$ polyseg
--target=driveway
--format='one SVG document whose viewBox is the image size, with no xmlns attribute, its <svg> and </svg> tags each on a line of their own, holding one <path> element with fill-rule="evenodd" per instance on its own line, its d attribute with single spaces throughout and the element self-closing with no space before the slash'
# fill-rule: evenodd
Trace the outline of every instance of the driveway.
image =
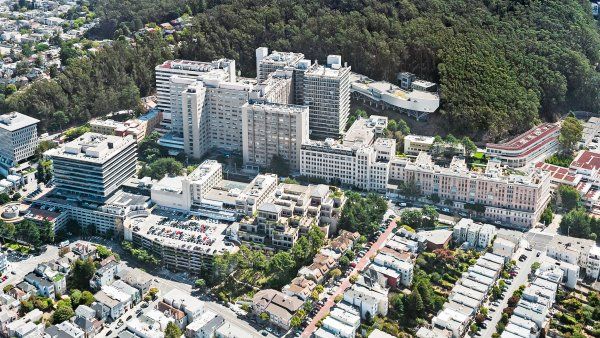
<svg viewBox="0 0 600 338">
<path fill-rule="evenodd" d="M 350 280 L 350 276 L 354 275 L 362 271 L 370 261 L 370 258 L 376 255 L 377 251 L 381 248 L 393 230 L 396 226 L 396 222 L 392 221 L 385 231 L 381 234 L 377 240 L 360 260 L 352 271 L 348 277 L 344 278 L 342 282 L 335 292 L 330 296 L 302 333 L 301 337 L 310 337 L 317 329 L 316 324 L 329 313 L 331 308 L 335 303 L 335 299 L 338 295 L 342 295 L 351 285 Z"/>
<path fill-rule="evenodd" d="M 507 289 L 502 298 L 498 300 L 500 306 L 494 306 L 489 303 L 483 305 L 489 309 L 495 308 L 495 312 L 489 311 L 488 315 L 493 318 L 490 320 L 486 320 L 487 328 L 480 331 L 478 337 L 491 337 L 494 332 L 496 332 L 496 326 L 501 318 L 502 312 L 508 305 L 508 300 L 512 295 L 514 291 L 518 289 L 520 285 L 525 285 L 528 281 L 528 275 L 530 272 L 532 263 L 540 259 L 535 255 L 540 251 L 535 250 L 531 251 L 527 251 L 520 249 L 515 255 L 515 260 L 519 269 L 517 275 L 512 280 L 511 285 L 507 285 Z M 521 254 L 525 254 L 527 258 L 524 262 L 520 262 L 518 258 Z"/>
</svg>

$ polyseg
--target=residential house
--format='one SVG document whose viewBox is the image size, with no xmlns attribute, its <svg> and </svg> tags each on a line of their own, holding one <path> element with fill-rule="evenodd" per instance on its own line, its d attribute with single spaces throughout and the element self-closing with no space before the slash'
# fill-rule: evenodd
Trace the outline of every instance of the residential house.
<svg viewBox="0 0 600 338">
<path fill-rule="evenodd" d="M 302 306 L 304 302 L 298 298 L 288 296 L 276 290 L 268 289 L 259 291 L 253 296 L 252 305 L 253 312 L 257 315 L 264 313 L 268 313 L 270 322 L 286 330 L 290 328 L 290 323 L 293 316 Z"/>
</svg>

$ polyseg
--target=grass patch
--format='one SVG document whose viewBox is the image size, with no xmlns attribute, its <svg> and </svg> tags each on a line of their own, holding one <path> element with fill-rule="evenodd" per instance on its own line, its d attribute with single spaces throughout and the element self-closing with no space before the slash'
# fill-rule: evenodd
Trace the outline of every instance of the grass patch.
<svg viewBox="0 0 600 338">
<path fill-rule="evenodd" d="M 545 160 L 545 164 L 546 163 L 562 167 L 568 168 L 573 160 L 573 157 L 568 155 L 563 155 L 555 154 Z"/>
</svg>

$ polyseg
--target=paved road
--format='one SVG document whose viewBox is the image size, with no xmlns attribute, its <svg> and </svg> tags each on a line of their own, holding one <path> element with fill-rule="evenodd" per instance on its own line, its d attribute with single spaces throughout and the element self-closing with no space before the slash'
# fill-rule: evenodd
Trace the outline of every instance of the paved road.
<svg viewBox="0 0 600 338">
<path fill-rule="evenodd" d="M 381 234 L 377 240 L 360 260 L 352 271 L 349 276 L 345 278 L 335 292 L 330 296 L 316 315 L 312 319 L 312 320 L 302 333 L 301 337 L 310 337 L 313 332 L 317 330 L 316 324 L 329 313 L 331 308 L 335 303 L 335 299 L 338 295 L 342 295 L 345 291 L 345 290 L 351 286 L 350 280 L 350 276 L 357 274 L 365 268 L 370 261 L 370 258 L 376 255 L 377 251 L 382 247 L 392 231 L 396 226 L 396 222 L 391 222 L 387 229 Z"/>
<path fill-rule="evenodd" d="M 158 299 L 161 299 L 161 296 L 174 289 L 178 289 L 190 294 L 191 298 L 192 286 L 193 280 L 183 273 L 175 273 L 171 272 L 166 269 L 157 269 L 151 270 L 145 270 L 153 276 L 154 281 L 153 286 L 157 287 L 160 291 Z M 213 301 L 203 300 L 206 308 L 222 316 L 226 321 L 243 328 L 247 331 L 249 337 L 262 337 L 258 330 L 253 327 L 243 319 L 238 318 L 237 314 L 230 309 Z M 135 313 L 140 307 L 140 303 L 120 317 L 125 323 L 122 327 L 116 328 L 118 320 L 112 323 L 100 333 L 97 337 L 116 337 L 118 333 L 126 329 L 126 318 L 130 315 L 135 317 Z M 90 242 L 92 243 L 105 245 L 115 252 L 122 256 L 121 265 L 128 267 L 136 267 L 134 263 L 127 261 L 123 251 L 121 247 L 118 243 L 100 238 L 95 238 Z M 156 307 L 158 300 L 151 303 L 147 308 L 142 311 L 145 312 Z M 108 331 L 112 331 L 110 336 L 107 336 Z M 266 338 L 273 337 L 270 333 Z"/>
<path fill-rule="evenodd" d="M 545 233 L 552 234 L 556 234 L 558 233 L 558 229 L 563 216 L 560 214 L 555 214 L 553 219 L 551 223 L 542 231 Z"/>
<path fill-rule="evenodd" d="M 0 283 L 2 287 L 8 284 L 12 284 L 15 285 L 19 283 L 23 280 L 25 275 L 31 272 L 36 268 L 38 264 L 47 262 L 59 258 L 58 251 L 58 247 L 48 245 L 46 251 L 41 254 L 36 256 L 32 256 L 27 259 L 21 261 L 17 261 L 11 262 L 9 258 L 9 265 L 7 270 L 5 273 L 8 277 L 6 281 Z M 15 274 L 12 274 L 13 270 Z"/>
<path fill-rule="evenodd" d="M 494 306 L 488 303 L 487 302 L 484 306 L 491 310 L 492 306 L 496 311 L 489 311 L 488 315 L 490 315 L 493 319 L 485 321 L 487 328 L 480 331 L 477 337 L 491 337 L 494 332 L 496 332 L 496 326 L 502 316 L 502 312 L 508 305 L 508 300 L 512 295 L 514 291 L 518 289 L 520 285 L 526 284 L 528 280 L 528 275 L 530 272 L 532 263 L 540 259 L 536 255 L 538 250 L 526 251 L 520 248 L 515 255 L 515 259 L 519 268 L 517 275 L 512 280 L 511 285 L 509 285 L 502 298 L 498 300 L 500 306 Z M 520 262 L 518 258 L 521 254 L 525 254 L 527 258 L 524 262 Z"/>
</svg>

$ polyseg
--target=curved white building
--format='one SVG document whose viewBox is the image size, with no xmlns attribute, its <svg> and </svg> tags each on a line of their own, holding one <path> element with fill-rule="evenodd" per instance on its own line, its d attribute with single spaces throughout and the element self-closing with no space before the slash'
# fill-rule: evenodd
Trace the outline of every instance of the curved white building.
<svg viewBox="0 0 600 338">
<path fill-rule="evenodd" d="M 376 81 L 362 75 L 355 73 L 351 73 L 350 83 L 351 81 L 350 91 L 354 98 L 361 99 L 375 104 L 375 105 L 402 111 L 418 120 L 436 111 L 439 107 L 440 103 L 440 99 L 438 93 L 418 90 L 405 90 L 394 84 L 384 81 Z"/>
</svg>

